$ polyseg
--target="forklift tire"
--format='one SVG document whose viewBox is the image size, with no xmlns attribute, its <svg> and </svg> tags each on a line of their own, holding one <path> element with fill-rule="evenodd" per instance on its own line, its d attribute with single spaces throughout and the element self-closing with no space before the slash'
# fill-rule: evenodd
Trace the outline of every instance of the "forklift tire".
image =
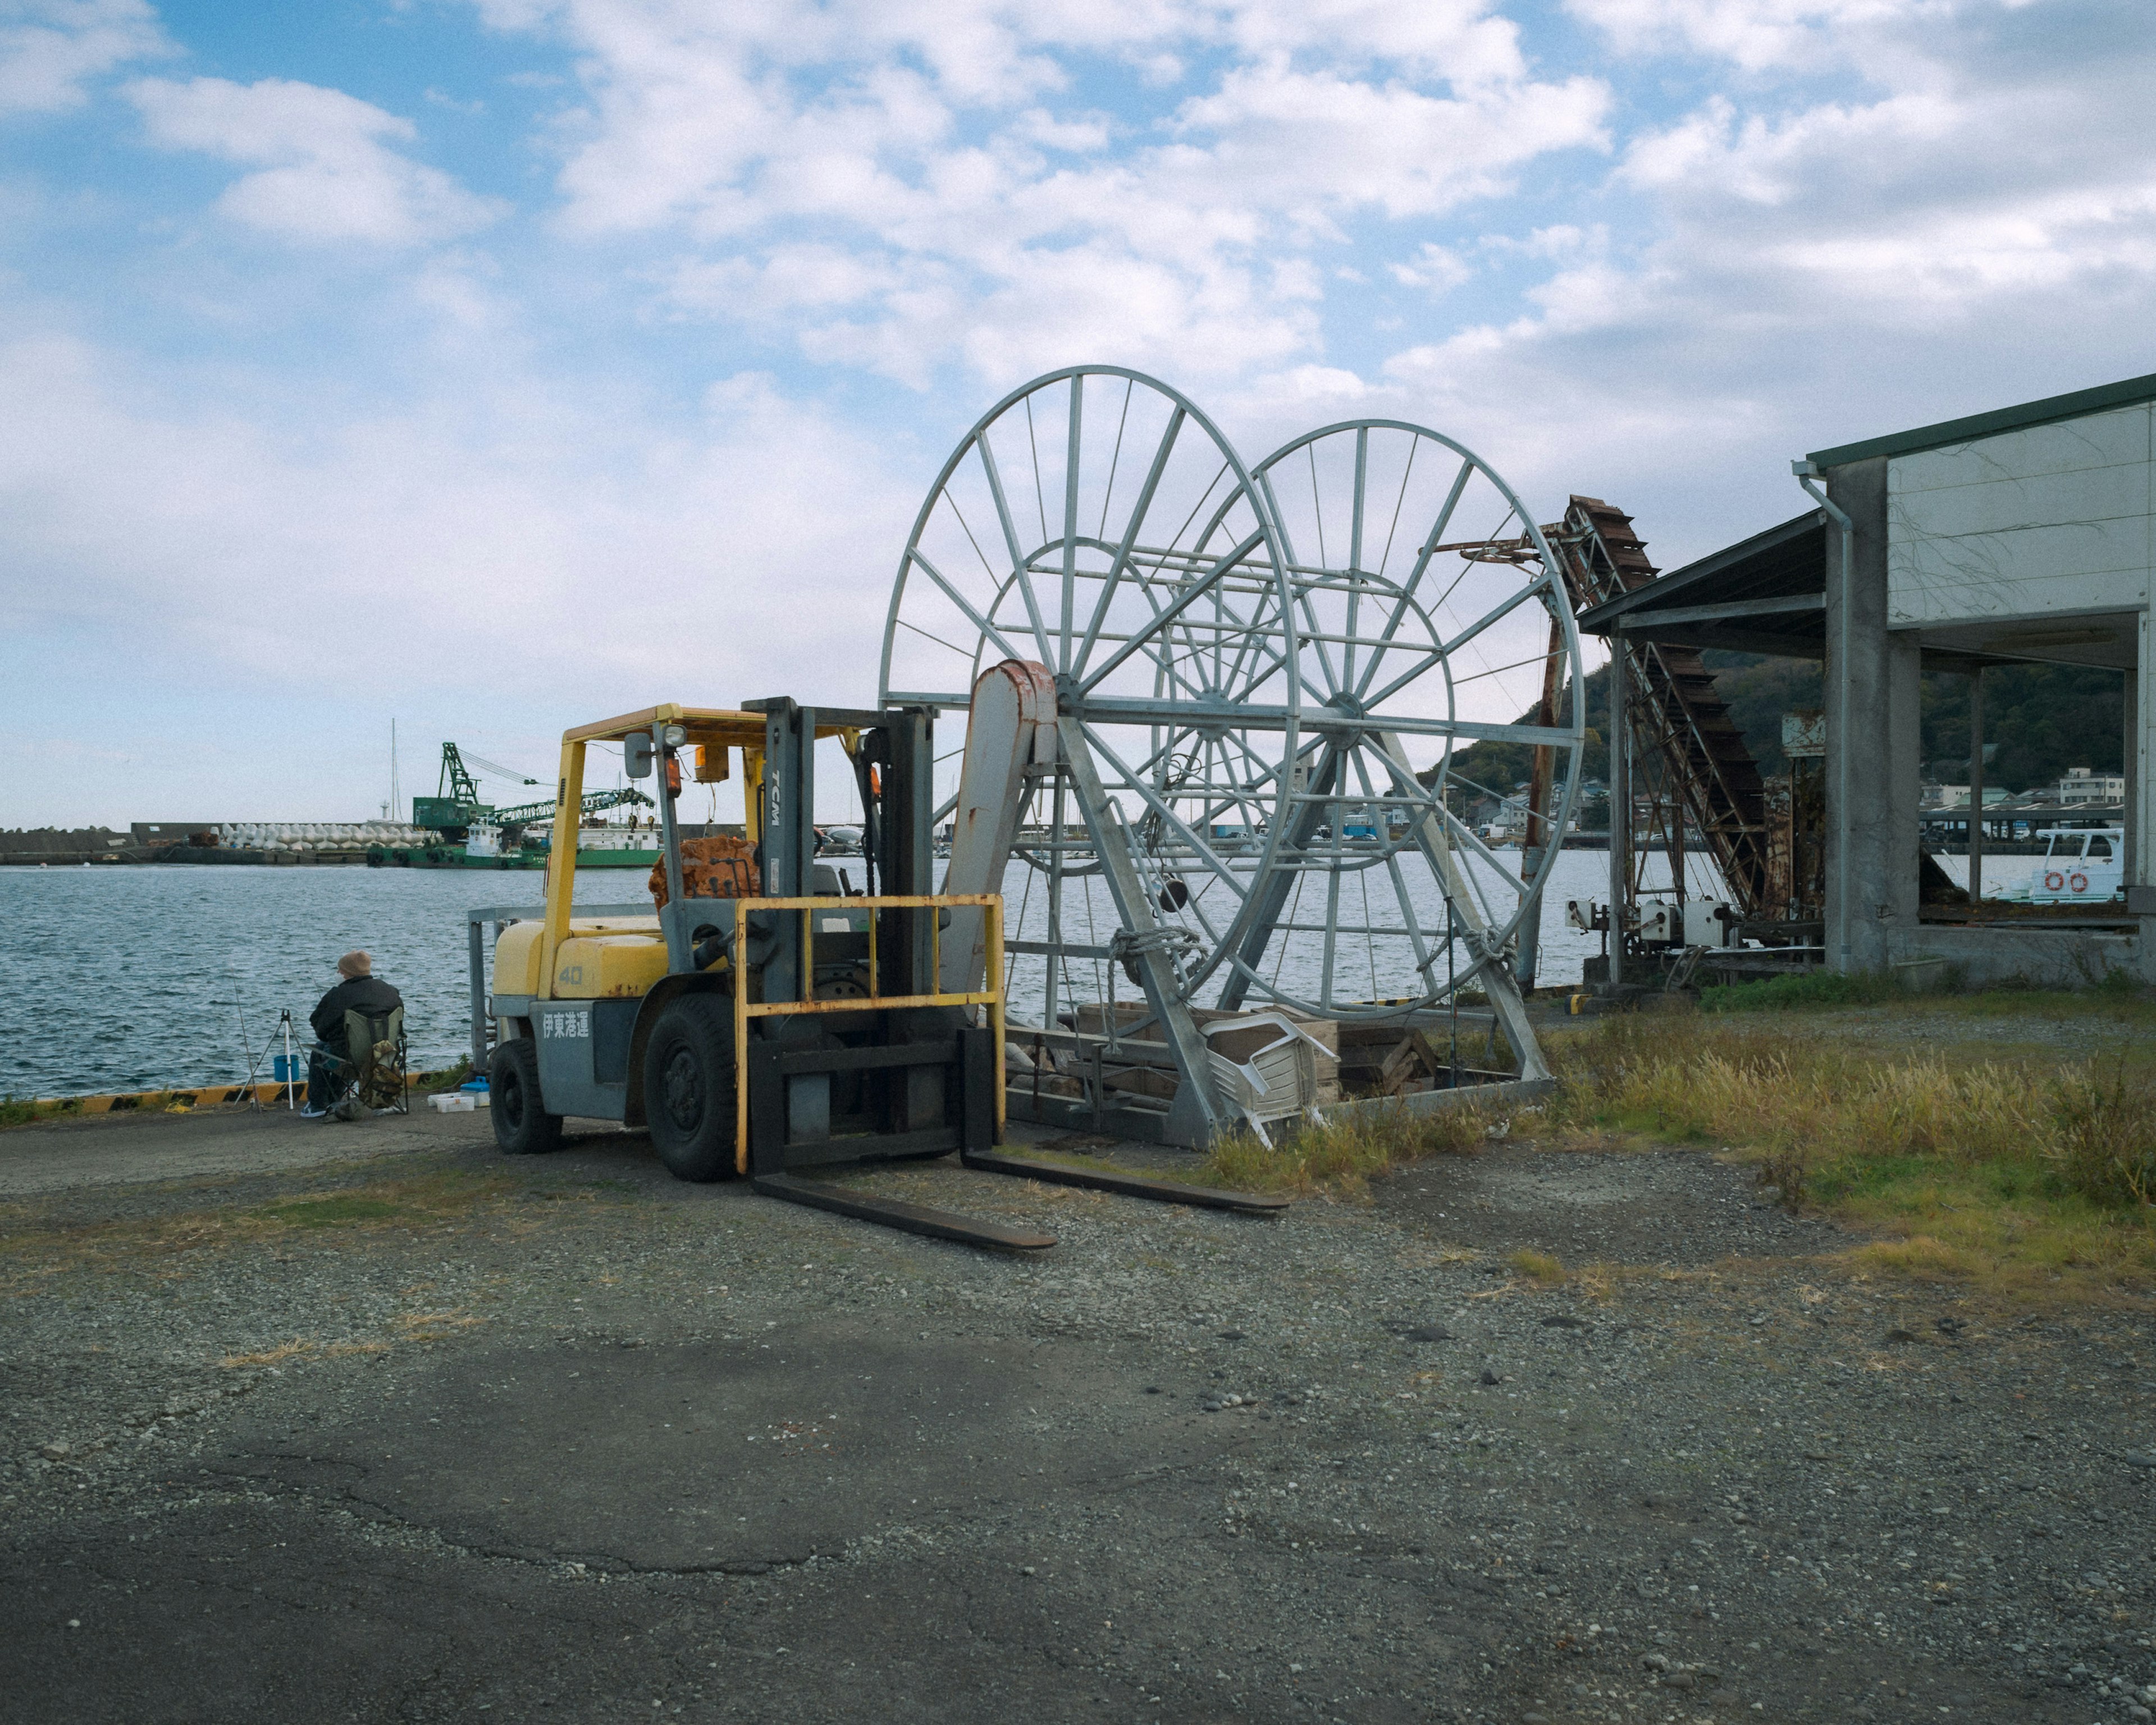
<svg viewBox="0 0 2156 1725">
<path fill-rule="evenodd" d="M 536 1055 L 528 1039 L 506 1040 L 496 1048 L 490 1066 L 490 1113 L 497 1144 L 505 1153 L 521 1155 L 550 1152 L 560 1147 L 563 1117 L 543 1111 Z"/>
<path fill-rule="evenodd" d="M 737 1111 L 731 1014 L 722 996 L 695 993 L 678 999 L 662 1011 L 645 1047 L 643 1092 L 646 1118 L 660 1161 L 676 1178 L 704 1183 L 735 1174 Z"/>
</svg>

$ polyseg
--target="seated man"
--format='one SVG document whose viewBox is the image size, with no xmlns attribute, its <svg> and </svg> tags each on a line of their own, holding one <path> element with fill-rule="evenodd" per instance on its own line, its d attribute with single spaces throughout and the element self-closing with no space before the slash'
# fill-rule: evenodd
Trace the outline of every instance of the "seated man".
<svg viewBox="0 0 2156 1725">
<path fill-rule="evenodd" d="M 309 1019 L 318 1040 L 331 1055 L 348 1061 L 352 1053 L 346 1045 L 346 1013 L 355 1010 L 371 1015 L 385 1014 L 403 1004 L 400 993 L 393 986 L 372 976 L 371 956 L 363 951 L 349 952 L 338 959 L 336 968 L 343 980 L 326 992 Z M 336 1099 L 332 1091 L 336 1067 L 318 1051 L 310 1055 L 306 1106 L 301 1111 L 304 1118 L 326 1118 Z"/>
</svg>

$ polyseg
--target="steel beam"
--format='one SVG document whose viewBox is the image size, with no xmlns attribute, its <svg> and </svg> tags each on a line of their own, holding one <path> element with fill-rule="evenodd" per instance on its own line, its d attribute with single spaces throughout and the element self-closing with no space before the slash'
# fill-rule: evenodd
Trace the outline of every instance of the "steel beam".
<svg viewBox="0 0 2156 1725">
<path fill-rule="evenodd" d="M 1208 1048 L 1180 992 L 1175 971 L 1152 939 L 1162 929 L 1152 896 L 1138 873 L 1120 809 L 1106 793 L 1079 720 L 1060 713 L 1056 725 L 1063 757 L 1122 927 L 1137 942 L 1136 965 L 1148 1004 L 1174 1054 L 1181 1080 L 1168 1122 L 1171 1137 L 1201 1148 L 1209 1143 L 1223 1124 L 1212 1093 Z"/>
<path fill-rule="evenodd" d="M 1417 839 L 1454 911 L 1455 923 L 1468 929 L 1471 950 L 1476 950 L 1486 996 L 1520 1063 L 1520 1079 L 1536 1081 L 1550 1076 L 1517 980 L 1502 953 L 1489 946 L 1490 930 L 1453 852 L 1438 814 L 1430 811 L 1414 825 Z M 1378 742 L 1396 771 L 1412 780 L 1414 770 L 1398 735 L 1383 732 Z"/>
</svg>

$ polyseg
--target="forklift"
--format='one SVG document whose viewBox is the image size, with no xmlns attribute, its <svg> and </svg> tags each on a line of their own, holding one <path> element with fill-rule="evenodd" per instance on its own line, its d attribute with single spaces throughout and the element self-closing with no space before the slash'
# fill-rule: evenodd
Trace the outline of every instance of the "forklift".
<svg viewBox="0 0 2156 1725">
<path fill-rule="evenodd" d="M 757 1193 L 927 1235 L 1024 1252 L 1051 1247 L 1055 1239 L 805 1176 L 815 1170 L 958 1154 L 966 1168 L 1197 1207 L 1258 1214 L 1279 1211 L 1286 1201 L 1005 1154 L 1002 903 L 998 895 L 933 893 L 932 708 L 814 709 L 779 696 L 730 711 L 665 705 L 565 732 L 543 913 L 504 927 L 495 946 L 491 995 L 475 994 L 475 1013 L 490 1019 L 490 1110 L 499 1147 L 514 1155 L 555 1148 L 570 1116 L 647 1127 L 663 1165 L 685 1181 L 747 1178 Z M 619 743 L 629 778 L 657 778 L 664 901 L 649 915 L 576 918 L 572 901 L 587 750 Z M 701 784 L 732 778 L 737 757 L 752 867 L 714 889 L 710 869 L 686 866 L 675 809 L 685 763 Z M 860 886 L 817 856 L 815 745 L 839 740 L 861 807 Z M 956 911 L 985 937 L 985 964 L 948 988 L 941 947 Z"/>
</svg>

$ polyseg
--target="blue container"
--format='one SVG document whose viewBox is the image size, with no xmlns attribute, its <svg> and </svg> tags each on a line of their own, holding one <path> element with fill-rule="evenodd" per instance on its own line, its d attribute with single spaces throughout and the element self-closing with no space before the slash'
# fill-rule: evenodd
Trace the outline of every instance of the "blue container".
<svg viewBox="0 0 2156 1725">
<path fill-rule="evenodd" d="M 275 1081 L 281 1083 L 290 1081 L 304 1081 L 307 1076 L 305 1056 L 279 1054 L 273 1057 L 273 1075 Z"/>
<path fill-rule="evenodd" d="M 459 1086 L 460 1091 L 483 1094 L 490 1093 L 490 1083 L 487 1078 L 481 1077 L 469 1081 Z"/>
</svg>

